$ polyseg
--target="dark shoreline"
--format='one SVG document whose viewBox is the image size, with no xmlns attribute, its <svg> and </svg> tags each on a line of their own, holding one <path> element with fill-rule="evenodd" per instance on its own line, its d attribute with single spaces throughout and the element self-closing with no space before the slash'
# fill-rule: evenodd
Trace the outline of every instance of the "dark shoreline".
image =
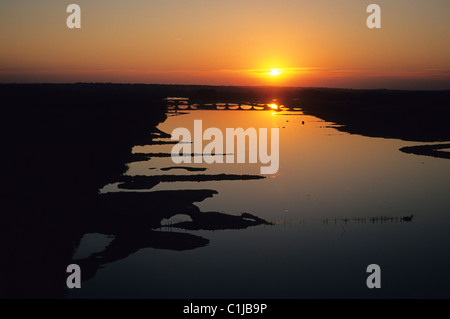
<svg viewBox="0 0 450 319">
<path fill-rule="evenodd" d="M 405 153 L 407 154 L 411 154 L 427 156 L 446 159 L 450 159 L 450 152 L 442 151 L 439 150 L 444 149 L 449 149 L 450 147 L 450 142 L 445 144 L 422 145 L 412 146 L 400 148 L 400 151 Z"/>
</svg>

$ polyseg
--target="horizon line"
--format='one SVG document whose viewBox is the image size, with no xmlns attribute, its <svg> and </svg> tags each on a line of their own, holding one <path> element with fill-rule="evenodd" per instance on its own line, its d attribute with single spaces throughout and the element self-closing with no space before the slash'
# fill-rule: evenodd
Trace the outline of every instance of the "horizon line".
<svg viewBox="0 0 450 319">
<path fill-rule="evenodd" d="M 278 89 L 320 89 L 343 90 L 366 91 L 382 91 L 380 90 L 389 91 L 450 91 L 450 89 L 428 89 L 424 88 L 418 89 L 410 88 L 412 89 L 400 89 L 380 87 L 381 88 L 364 88 L 342 87 L 316 86 L 305 86 L 273 85 L 228 85 L 206 84 L 186 84 L 164 83 L 154 83 L 132 82 L 91 82 L 77 81 L 75 82 L 0 82 L 0 85 L 78 85 L 82 84 L 99 85 L 136 85 L 159 86 L 174 86 L 197 87 L 238 88 L 255 88 Z"/>
</svg>

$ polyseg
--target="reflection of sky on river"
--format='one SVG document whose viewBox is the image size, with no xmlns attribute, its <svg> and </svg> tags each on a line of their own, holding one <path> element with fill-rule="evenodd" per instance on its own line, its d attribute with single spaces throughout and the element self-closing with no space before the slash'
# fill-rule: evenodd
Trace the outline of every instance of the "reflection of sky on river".
<svg viewBox="0 0 450 319">
<path fill-rule="evenodd" d="M 220 128 L 224 133 L 226 128 L 248 127 L 261 128 L 280 127 L 280 168 L 278 173 L 263 180 L 247 181 L 180 182 L 170 183 L 161 183 L 151 190 L 174 189 L 188 189 L 211 188 L 219 191 L 218 195 L 199 204 L 203 210 L 219 210 L 234 213 L 247 211 L 271 220 L 287 219 L 320 219 L 330 217 L 351 217 L 413 214 L 419 210 L 425 210 L 432 205 L 435 209 L 425 215 L 443 214 L 449 203 L 445 194 L 450 185 L 450 166 L 446 160 L 414 156 L 401 153 L 397 149 L 414 143 L 378 138 L 371 138 L 339 132 L 326 123 L 317 118 L 296 113 L 276 113 L 269 111 L 250 112 L 226 111 L 195 111 L 188 114 L 172 117 L 158 127 L 169 134 L 177 127 L 186 127 L 193 133 L 193 120 L 203 119 L 203 130 L 210 127 Z M 253 164 L 179 164 L 179 166 L 203 167 L 208 169 L 204 172 L 190 172 L 183 170 L 160 171 L 160 168 L 178 166 L 168 158 L 153 158 L 149 161 L 132 163 L 127 174 L 131 175 L 194 174 L 259 174 L 261 163 Z M 153 145 L 134 148 L 133 152 L 169 153 L 174 145 Z"/>
<path fill-rule="evenodd" d="M 280 169 L 278 173 L 263 180 L 161 183 L 150 190 L 185 189 L 215 189 L 218 194 L 197 204 L 202 211 L 219 211 L 236 215 L 245 211 L 276 223 L 272 226 L 259 226 L 243 230 L 205 231 L 189 232 L 207 238 L 211 241 L 208 246 L 190 251 L 179 252 L 153 249 L 143 249 L 123 260 L 106 266 L 95 278 L 85 283 L 82 290 L 71 293 L 75 297 L 176 298 L 302 298 L 430 297 L 448 295 L 449 278 L 450 222 L 450 160 L 401 153 L 398 148 L 418 144 L 394 139 L 371 138 L 343 133 L 313 116 L 274 113 L 267 111 L 248 112 L 236 111 L 194 111 L 188 114 L 170 117 L 158 128 L 169 133 L 178 126 L 192 129 L 194 119 L 202 119 L 204 128 L 217 127 L 225 131 L 225 127 L 280 127 Z M 153 158 L 148 161 L 131 163 L 127 175 L 196 174 L 258 174 L 260 164 L 180 164 L 184 166 L 207 167 L 206 172 L 160 171 L 164 167 L 177 166 L 168 158 Z M 374 292 L 365 286 L 367 264 L 378 263 L 382 270 L 382 289 Z M 173 145 L 134 147 L 134 152 L 170 152 Z M 373 217 L 399 217 L 414 214 L 413 223 L 398 220 L 370 222 Z"/>
</svg>

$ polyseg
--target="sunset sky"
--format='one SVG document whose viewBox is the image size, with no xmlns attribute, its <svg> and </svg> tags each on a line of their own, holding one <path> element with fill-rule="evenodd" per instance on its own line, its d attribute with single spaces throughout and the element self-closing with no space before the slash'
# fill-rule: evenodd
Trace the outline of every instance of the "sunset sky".
<svg viewBox="0 0 450 319">
<path fill-rule="evenodd" d="M 107 82 L 185 84 L 314 86 L 368 88 L 450 89 L 450 0 L 374 0 L 370 1 L 352 0 L 178 0 L 89 0 L 29 0 L 13 1 L 0 1 L 0 82 Z M 382 11 L 382 28 L 370 30 L 366 25 L 366 8 L 371 3 L 380 4 Z M 68 29 L 66 7 L 72 3 L 80 5 L 82 12 L 82 29 Z M 272 69 L 277 69 L 280 75 L 269 75 Z"/>
</svg>

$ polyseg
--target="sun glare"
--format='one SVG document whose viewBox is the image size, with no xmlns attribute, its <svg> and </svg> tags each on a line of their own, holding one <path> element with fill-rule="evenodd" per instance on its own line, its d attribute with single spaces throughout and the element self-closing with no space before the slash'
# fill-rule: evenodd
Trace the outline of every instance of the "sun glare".
<svg viewBox="0 0 450 319">
<path fill-rule="evenodd" d="M 276 104 L 269 104 L 269 107 L 273 109 L 278 109 L 278 105 Z"/>
<path fill-rule="evenodd" d="M 279 70 L 275 69 L 272 69 L 269 73 L 270 76 L 277 76 L 281 74 Z"/>
</svg>

